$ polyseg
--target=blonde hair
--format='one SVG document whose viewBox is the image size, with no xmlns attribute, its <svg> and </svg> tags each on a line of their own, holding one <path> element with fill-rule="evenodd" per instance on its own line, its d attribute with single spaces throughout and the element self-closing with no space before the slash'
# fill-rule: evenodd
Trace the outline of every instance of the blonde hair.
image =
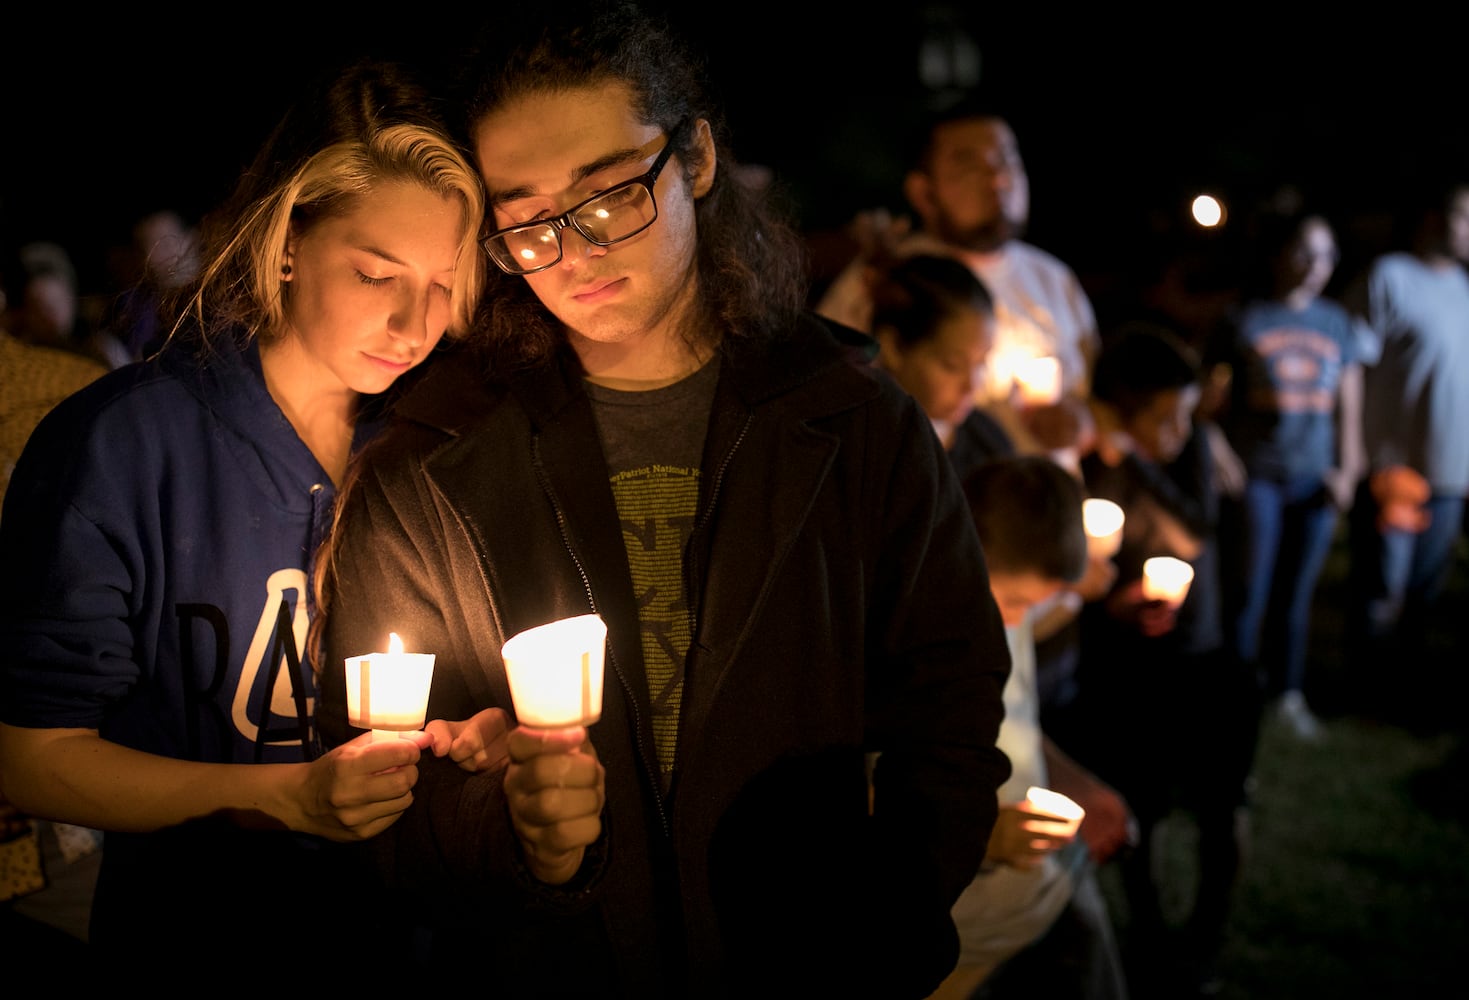
<svg viewBox="0 0 1469 1000">
<path fill-rule="evenodd" d="M 452 288 L 449 336 L 463 336 L 469 329 L 485 282 L 485 261 L 478 242 L 486 202 L 478 173 L 441 123 L 426 92 L 407 78 L 401 66 L 365 61 L 326 79 L 321 90 L 306 95 L 280 122 L 227 203 L 204 220 L 200 274 L 173 299 L 170 339 L 184 329 L 196 330 L 207 348 L 220 336 L 269 337 L 284 328 L 282 266 L 288 241 L 322 220 L 344 214 L 384 183 L 402 180 L 458 201 L 461 211 L 461 232 Z"/>
</svg>

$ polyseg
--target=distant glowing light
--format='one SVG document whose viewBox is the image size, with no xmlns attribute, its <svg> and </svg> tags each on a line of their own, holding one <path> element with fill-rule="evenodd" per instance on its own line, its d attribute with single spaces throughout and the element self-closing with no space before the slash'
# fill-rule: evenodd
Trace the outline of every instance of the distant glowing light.
<svg viewBox="0 0 1469 1000">
<path fill-rule="evenodd" d="M 1222 203 L 1212 195 L 1200 194 L 1193 199 L 1191 206 L 1192 217 L 1197 224 L 1206 228 L 1213 228 L 1223 223 L 1225 212 Z"/>
</svg>

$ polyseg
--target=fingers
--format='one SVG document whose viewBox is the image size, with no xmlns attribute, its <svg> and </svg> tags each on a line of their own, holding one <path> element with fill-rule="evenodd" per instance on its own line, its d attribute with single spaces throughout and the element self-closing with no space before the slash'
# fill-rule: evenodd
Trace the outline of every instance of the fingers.
<svg viewBox="0 0 1469 1000">
<path fill-rule="evenodd" d="M 346 842 L 365 840 L 377 835 L 386 829 L 394 822 L 412 805 L 413 797 L 411 791 L 405 790 L 399 795 L 389 798 L 375 798 L 359 804 L 340 808 L 335 815 L 340 829 L 338 835 L 329 835 L 333 839 Z"/>
<path fill-rule="evenodd" d="M 592 792 L 600 799 L 604 772 L 602 766 L 594 755 L 578 752 L 540 754 L 515 764 L 513 774 L 506 778 L 507 791 L 533 802 L 552 800 L 559 806 L 562 796 L 554 793 Z M 600 801 L 594 807 L 600 809 Z"/>
<path fill-rule="evenodd" d="M 427 721 L 423 732 L 428 736 L 430 741 L 429 748 L 435 757 L 442 757 L 451 752 L 451 748 L 454 742 L 458 724 L 439 719 Z"/>
<path fill-rule="evenodd" d="M 1037 813 L 1023 805 L 1002 806 L 987 851 L 987 858 L 1018 869 L 1029 870 L 1041 864 L 1046 856 L 1062 849 L 1074 840 L 1075 835 L 1069 822 L 1046 814 Z"/>
<path fill-rule="evenodd" d="M 595 842 L 601 833 L 600 815 L 605 801 L 605 771 L 587 739 L 584 727 L 555 733 L 518 727 L 508 734 L 510 762 L 505 779 L 506 797 L 512 821 L 533 872 L 543 881 L 556 885 L 570 879 L 580 865 L 584 848 Z"/>
<path fill-rule="evenodd" d="M 422 751 L 413 739 L 372 741 L 368 733 L 307 764 L 303 783 L 296 797 L 301 809 L 300 825 L 293 821 L 292 827 L 340 842 L 358 841 L 379 834 L 413 803 L 412 790 L 418 779 L 417 761 Z"/>
<path fill-rule="evenodd" d="M 418 778 L 417 764 L 422 752 L 416 740 L 409 739 L 372 741 L 369 734 L 367 740 L 358 739 L 335 749 L 323 760 L 328 768 L 328 801 L 339 813 L 381 803 L 399 804 L 410 793 Z M 400 812 L 406 803 L 398 806 Z"/>
<path fill-rule="evenodd" d="M 509 716 L 503 709 L 492 707 L 481 711 L 464 721 L 432 720 L 425 727 L 432 751 L 436 757 L 448 757 L 463 769 L 472 773 L 496 769 L 505 765 L 509 759 L 507 740 L 510 724 Z"/>
<path fill-rule="evenodd" d="M 505 766 L 509 760 L 508 737 L 510 722 L 508 714 L 501 708 L 490 708 L 477 713 L 468 723 L 450 747 L 449 756 L 464 769 L 471 772 L 487 771 Z"/>
</svg>

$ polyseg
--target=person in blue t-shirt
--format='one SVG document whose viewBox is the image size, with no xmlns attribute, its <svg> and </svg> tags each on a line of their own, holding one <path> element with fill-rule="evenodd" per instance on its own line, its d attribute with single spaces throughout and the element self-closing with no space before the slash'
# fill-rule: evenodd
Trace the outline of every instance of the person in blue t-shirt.
<svg viewBox="0 0 1469 1000">
<path fill-rule="evenodd" d="M 397 67 L 365 62 L 328 76 L 282 120 L 229 200 L 206 222 L 200 272 L 171 307 L 170 338 L 157 356 L 110 372 L 53 408 L 34 433 L 11 476 L 0 531 L 0 646 L 0 780 L 7 798 L 27 814 L 104 830 L 107 838 L 90 926 L 99 968 L 146 958 L 151 975 L 228 968 L 252 980 L 279 976 L 281 955 L 316 953 L 361 927 L 324 927 L 313 904 L 318 893 L 368 887 L 333 880 L 348 853 L 333 845 L 369 838 L 392 824 L 411 802 L 422 748 L 472 768 L 489 761 L 504 713 L 476 716 L 475 725 L 435 723 L 412 739 L 373 742 L 368 735 L 322 754 L 315 726 L 316 676 L 304 653 L 313 600 L 313 557 L 328 527 L 350 457 L 377 424 L 390 386 L 429 356 L 446 332 L 467 330 L 484 276 L 477 238 L 483 211 L 482 187 L 472 166 L 433 114 L 428 93 Z"/>
<path fill-rule="evenodd" d="M 1232 393 L 1221 423 L 1247 474 L 1242 500 L 1243 566 L 1231 637 L 1241 661 L 1256 667 L 1265 695 L 1278 695 L 1281 713 L 1296 735 L 1307 740 L 1319 736 L 1320 726 L 1307 705 L 1304 692 L 1313 596 L 1332 544 L 1340 512 L 1350 510 L 1360 463 L 1360 373 L 1353 322 L 1345 307 L 1324 295 L 1339 259 L 1334 229 L 1322 215 L 1296 211 L 1262 215 L 1257 234 L 1263 278 L 1232 319 L 1227 355 L 1232 371 Z"/>
</svg>

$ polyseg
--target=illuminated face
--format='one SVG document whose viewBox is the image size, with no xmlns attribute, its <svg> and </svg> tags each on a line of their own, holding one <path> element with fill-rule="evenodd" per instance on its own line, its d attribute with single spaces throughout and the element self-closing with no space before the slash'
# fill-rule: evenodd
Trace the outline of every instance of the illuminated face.
<svg viewBox="0 0 1469 1000">
<path fill-rule="evenodd" d="M 1014 627 L 1023 623 L 1026 613 L 1035 605 L 1052 597 L 1062 589 L 1063 585 L 1061 581 L 1043 577 L 1033 572 L 1009 573 L 990 570 L 990 588 L 1001 614 L 1004 624 L 1008 627 Z"/>
<path fill-rule="evenodd" d="M 697 295 L 695 199 L 709 190 L 716 162 L 708 130 L 701 122 L 694 131 L 695 141 L 705 145 L 702 166 L 689 183 L 681 156 L 674 155 L 653 184 L 658 217 L 647 229 L 611 246 L 596 246 L 571 227 L 561 230 L 562 259 L 554 265 L 524 278 L 544 306 L 566 326 L 571 342 L 591 368 L 590 357 L 661 356 L 683 341 L 687 318 Z M 670 138 L 657 126 L 640 122 L 627 86 L 614 84 L 560 91 L 532 93 L 509 102 L 482 119 L 473 132 L 480 171 L 488 188 L 494 229 L 556 217 L 598 193 L 647 172 Z"/>
<path fill-rule="evenodd" d="M 1029 181 L 1013 131 L 1005 122 L 990 117 L 945 123 L 936 130 L 925 185 L 928 194 L 915 206 L 928 229 L 949 243 L 975 250 L 991 250 L 1022 234 L 1029 219 Z"/>
<path fill-rule="evenodd" d="M 1158 393 L 1147 406 L 1124 422 L 1124 429 L 1145 456 L 1160 464 L 1171 462 L 1179 455 L 1192 432 L 1192 417 L 1201 399 L 1201 386 L 1191 385 L 1180 389 L 1169 389 Z"/>
<path fill-rule="evenodd" d="M 916 344 L 903 347 L 890 329 L 876 331 L 880 347 L 879 362 L 919 404 L 931 420 L 956 423 L 962 420 L 973 406 L 976 371 L 981 370 L 993 340 L 994 317 L 976 310 L 965 309 L 949 314 L 939 325 L 933 336 Z"/>
<path fill-rule="evenodd" d="M 325 377 L 356 392 L 368 394 L 385 391 L 397 377 L 424 360 L 442 336 L 451 318 L 451 292 L 462 231 L 462 209 L 459 201 L 408 182 L 386 182 L 356 201 L 349 213 L 323 219 L 291 242 L 289 285 L 285 308 L 292 363 L 315 366 Z"/>
</svg>

